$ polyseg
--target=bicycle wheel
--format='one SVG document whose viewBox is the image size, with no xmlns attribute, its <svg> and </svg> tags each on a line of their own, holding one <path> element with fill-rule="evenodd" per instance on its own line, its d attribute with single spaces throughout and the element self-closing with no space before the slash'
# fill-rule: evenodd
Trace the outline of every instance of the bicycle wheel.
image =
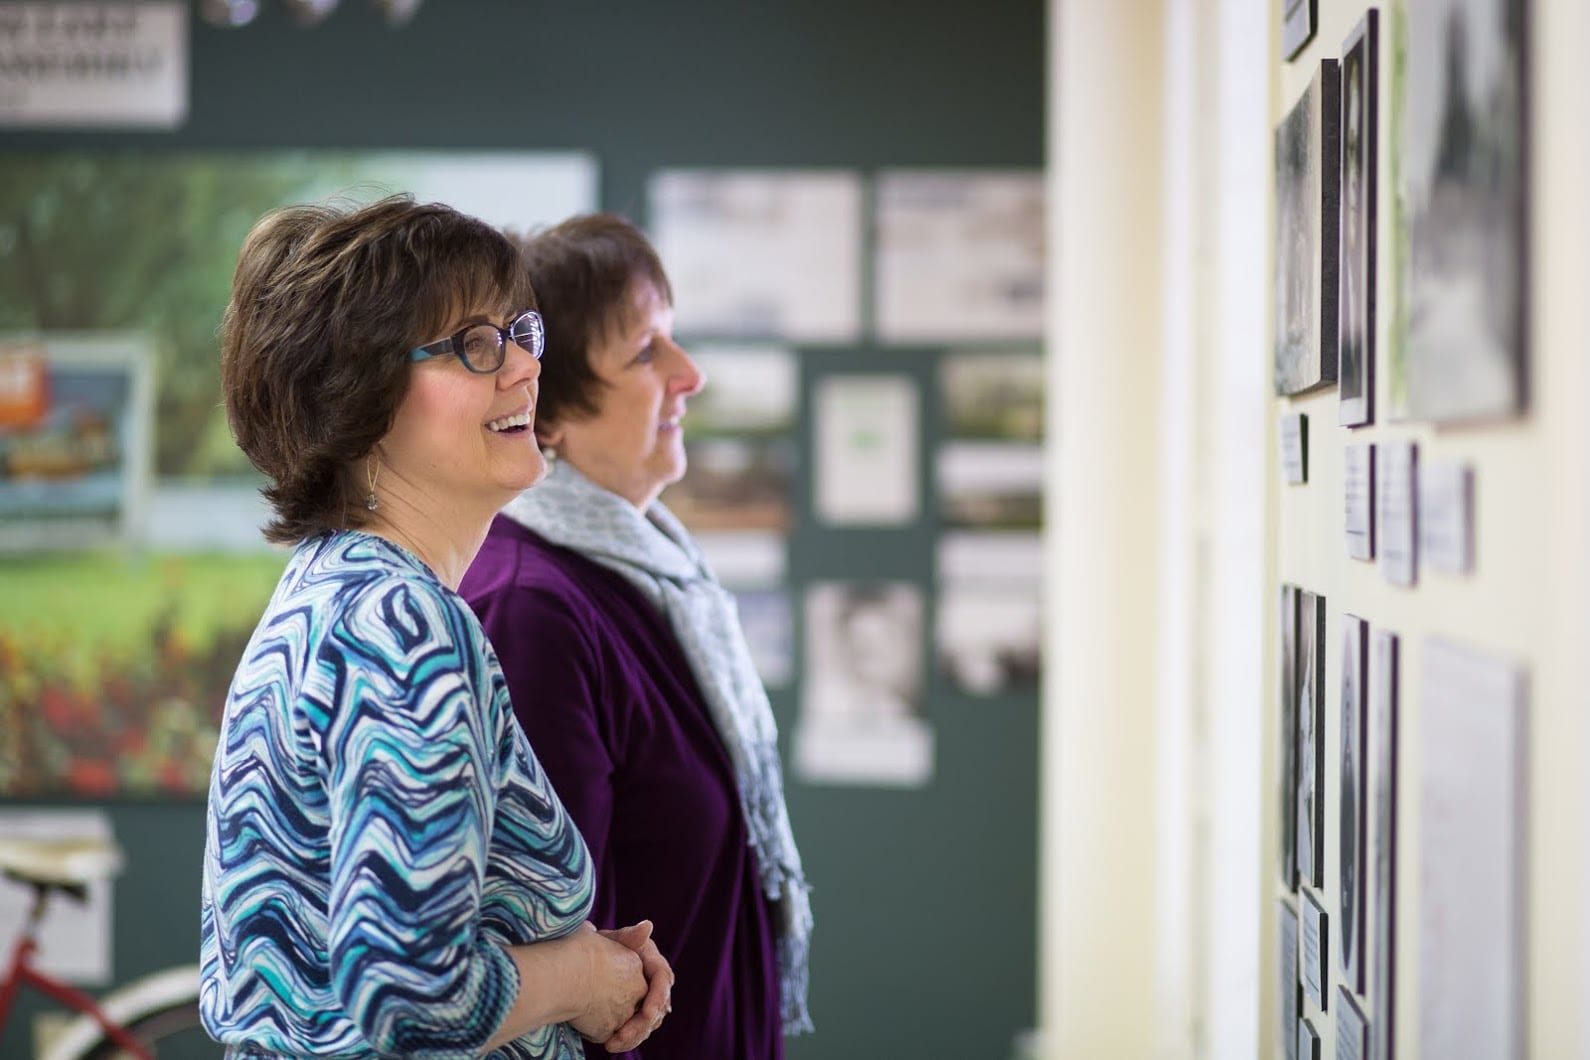
<svg viewBox="0 0 1590 1060">
<path fill-rule="evenodd" d="M 219 1060 L 225 1048 L 212 1040 L 202 1027 L 197 1002 L 188 1001 L 147 1013 L 127 1023 L 127 1029 L 148 1051 L 157 1060 Z M 133 1060 L 132 1055 L 119 1047 L 116 1043 L 105 1038 L 89 1047 L 82 1055 L 85 1060 Z"/>
</svg>

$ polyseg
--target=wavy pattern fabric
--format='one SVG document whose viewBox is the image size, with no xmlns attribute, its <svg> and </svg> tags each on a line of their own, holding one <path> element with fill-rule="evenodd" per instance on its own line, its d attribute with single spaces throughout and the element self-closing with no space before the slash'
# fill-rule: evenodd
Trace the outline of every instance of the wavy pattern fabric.
<svg viewBox="0 0 1590 1060">
<path fill-rule="evenodd" d="M 230 691 L 210 789 L 201 917 L 202 1013 L 207 1030 L 239 1056 L 468 1058 L 478 1056 L 517 996 L 518 973 L 502 946 L 558 938 L 581 926 L 591 906 L 593 887 L 589 854 L 515 722 L 498 661 L 472 612 L 415 557 L 378 537 L 342 531 L 306 541 L 296 550 L 236 672 Z M 492 1054 L 513 1059 L 584 1057 L 579 1035 L 568 1025 L 550 1025 Z"/>
</svg>

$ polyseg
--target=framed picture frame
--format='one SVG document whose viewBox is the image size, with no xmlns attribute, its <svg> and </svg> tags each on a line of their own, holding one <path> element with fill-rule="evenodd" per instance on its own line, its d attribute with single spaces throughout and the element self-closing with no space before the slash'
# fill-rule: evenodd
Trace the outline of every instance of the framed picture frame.
<svg viewBox="0 0 1590 1060">
<path fill-rule="evenodd" d="M 1340 107 L 1339 67 L 1336 59 L 1326 59 L 1274 133 L 1275 198 L 1276 206 L 1275 243 L 1274 384 L 1277 395 L 1297 394 L 1336 381 L 1338 310 L 1339 111 Z"/>
<path fill-rule="evenodd" d="M 1330 945 L 1329 916 L 1323 905 L 1311 890 L 1301 889 L 1300 894 L 1301 943 L 1300 948 L 1300 975 L 1304 996 L 1320 1010 L 1326 1011 L 1329 1000 L 1329 955 Z"/>
<path fill-rule="evenodd" d="M 0 337 L 0 553 L 87 549 L 105 545 L 135 543 L 151 485 L 153 446 L 153 350 L 145 337 L 134 334 L 84 332 Z"/>
<path fill-rule="evenodd" d="M 1370 8 L 1343 46 L 1340 64 L 1340 114 L 1338 355 L 1339 423 L 1350 427 L 1373 423 L 1374 396 L 1378 135 L 1379 92 L 1378 79 L 1378 11 Z"/>
<path fill-rule="evenodd" d="M 1373 809 L 1372 845 L 1373 901 L 1371 964 L 1369 992 L 1376 1060 L 1393 1060 L 1396 963 L 1395 945 L 1396 929 L 1398 751 L 1398 701 L 1400 685 L 1399 636 L 1378 628 L 1373 635 L 1370 663 L 1369 720 L 1368 731 Z"/>
<path fill-rule="evenodd" d="M 1335 1060 L 1366 1060 L 1370 1055 L 1368 1037 L 1369 1026 L 1364 1013 L 1351 992 L 1345 987 L 1338 987 L 1335 1017 L 1335 1037 L 1334 1052 Z"/>
<path fill-rule="evenodd" d="M 1529 254 L 1528 249 L 1529 128 L 1528 1 L 1524 0 L 1427 0 L 1407 7 L 1397 91 L 1399 200 L 1398 255 L 1403 261 L 1400 315 L 1405 332 L 1391 386 L 1396 418 L 1448 423 L 1501 420 L 1521 415 L 1527 407 Z"/>
<path fill-rule="evenodd" d="M 1348 989 L 1360 994 L 1364 989 L 1365 879 L 1365 810 L 1364 787 L 1365 704 L 1368 623 L 1355 615 L 1342 616 L 1339 728 L 1338 916 L 1337 949 L 1343 978 Z"/>
<path fill-rule="evenodd" d="M 1285 1060 L 1296 1060 L 1296 1030 L 1302 1010 L 1302 1001 L 1299 970 L 1300 941 L 1298 913 L 1289 900 L 1278 900 L 1278 960 L 1277 977 L 1278 1001 L 1277 1018 L 1279 1022 L 1277 1040 L 1283 1044 Z"/>
<path fill-rule="evenodd" d="M 1304 1018 L 1299 1021 L 1297 1027 L 1297 1037 L 1296 1054 L 1299 1060 L 1321 1060 L 1321 1043 L 1320 1036 L 1308 1019 Z"/>
<path fill-rule="evenodd" d="M 1278 814 L 1280 829 L 1278 848 L 1278 870 L 1282 881 L 1290 892 L 1297 889 L 1296 827 L 1297 781 L 1297 701 L 1298 589 L 1291 585 L 1282 585 L 1280 593 L 1278 621 L 1278 740 L 1277 744 Z"/>
<path fill-rule="evenodd" d="M 1295 839 L 1297 876 L 1299 883 L 1318 888 L 1323 886 L 1324 752 L 1324 682 L 1321 676 L 1326 630 L 1326 602 L 1324 597 L 1300 589 L 1297 655 L 1297 779 Z"/>
<path fill-rule="evenodd" d="M 1281 34 L 1281 53 L 1287 61 L 1293 60 L 1317 31 L 1317 0 L 1280 0 Z"/>
</svg>

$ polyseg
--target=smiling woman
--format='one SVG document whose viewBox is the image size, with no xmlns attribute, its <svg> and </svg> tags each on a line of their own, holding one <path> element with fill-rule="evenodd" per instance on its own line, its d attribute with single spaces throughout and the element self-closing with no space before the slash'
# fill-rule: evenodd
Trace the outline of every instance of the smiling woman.
<svg viewBox="0 0 1590 1060">
<path fill-rule="evenodd" d="M 477 1054 L 558 1059 L 578 1055 L 582 1035 L 618 1052 L 642 1042 L 666 1014 L 673 976 L 643 922 L 599 933 L 587 919 L 593 894 L 591 857 L 516 723 L 496 655 L 455 590 L 499 505 L 540 479 L 546 468 L 532 431 L 541 350 L 539 318 L 514 246 L 486 224 L 445 207 L 396 197 L 359 210 L 299 206 L 267 216 L 244 242 L 222 331 L 226 408 L 240 447 L 271 482 L 264 492 L 275 510 L 266 536 L 297 546 L 239 665 L 227 698 L 209 796 L 201 919 L 202 1019 L 213 1037 L 248 1056 Z"/>
</svg>

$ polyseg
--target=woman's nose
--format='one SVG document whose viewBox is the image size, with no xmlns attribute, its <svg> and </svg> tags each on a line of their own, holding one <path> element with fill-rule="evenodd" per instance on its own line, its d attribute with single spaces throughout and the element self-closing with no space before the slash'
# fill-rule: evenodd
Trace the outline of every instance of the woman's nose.
<svg viewBox="0 0 1590 1060">
<path fill-rule="evenodd" d="M 541 367 L 539 359 L 517 343 L 509 340 L 506 347 L 504 363 L 498 373 L 499 386 L 506 389 L 536 381 L 541 373 Z"/>
<path fill-rule="evenodd" d="M 706 381 L 705 374 L 684 349 L 675 344 L 673 345 L 679 359 L 679 366 L 673 375 L 677 392 L 687 396 L 695 394 L 702 389 Z"/>
</svg>

